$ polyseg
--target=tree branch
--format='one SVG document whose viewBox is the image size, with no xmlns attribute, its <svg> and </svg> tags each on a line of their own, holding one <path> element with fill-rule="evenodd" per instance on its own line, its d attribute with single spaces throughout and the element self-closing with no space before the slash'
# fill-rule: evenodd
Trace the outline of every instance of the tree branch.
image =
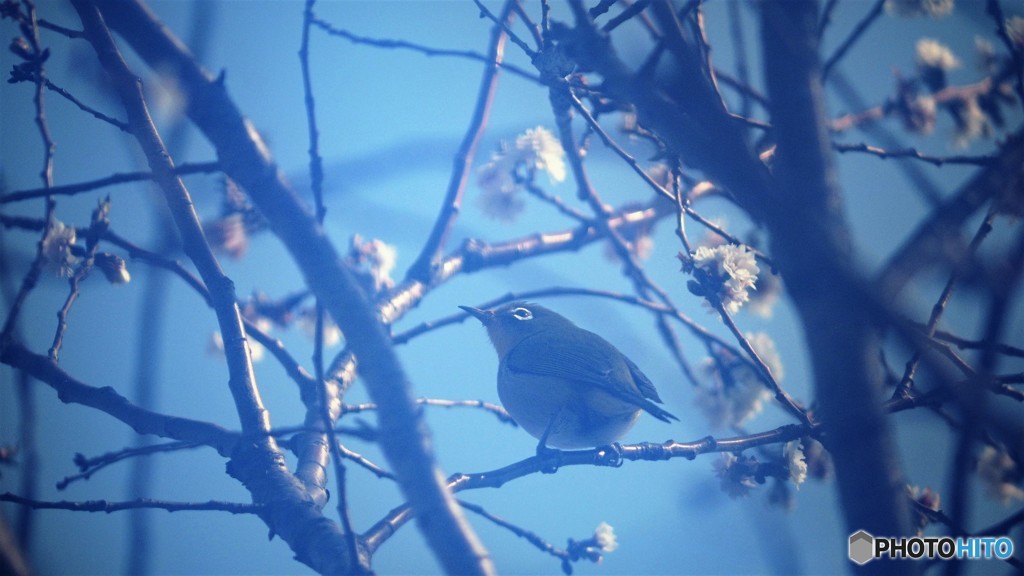
<svg viewBox="0 0 1024 576">
<path fill-rule="evenodd" d="M 428 442 L 429 433 L 413 402 L 410 384 L 366 295 L 307 209 L 283 179 L 267 148 L 249 120 L 242 116 L 222 84 L 199 66 L 177 39 L 140 3 L 100 0 L 105 16 L 150 66 L 174 75 L 188 103 L 188 114 L 216 148 L 226 173 L 244 187 L 294 258 L 309 285 L 347 337 L 350 348 L 359 360 L 359 371 L 373 399 L 380 405 L 381 444 L 406 496 L 418 511 L 421 530 L 442 564 L 453 573 L 490 573 L 494 569 L 483 547 L 473 533 L 459 507 L 445 487 Z M 303 534 L 298 523 L 289 524 L 289 534 L 280 533 L 294 547 L 301 547 L 298 558 L 321 572 L 354 571 L 354 559 L 347 558 L 338 526 L 310 510 L 311 520 L 335 533 L 320 532 L 327 541 L 320 542 Z M 249 479 L 263 470 L 235 470 Z"/>
<path fill-rule="evenodd" d="M 907 505 L 903 492 L 904 482 L 888 427 L 876 400 L 882 385 L 876 370 L 877 335 L 864 311 L 870 304 L 856 286 L 845 279 L 858 277 L 848 268 L 853 256 L 828 141 L 817 41 L 817 5 L 816 1 L 767 2 L 761 5 L 762 37 L 772 120 L 779 144 L 774 166 L 775 183 L 768 222 L 772 235 L 773 251 L 801 317 L 813 364 L 816 390 L 826 434 L 824 441 L 834 457 L 841 501 L 849 532 L 863 529 L 875 534 L 900 535 L 909 533 Z M 884 572 L 900 572 L 895 563 L 874 566 Z"/>
</svg>

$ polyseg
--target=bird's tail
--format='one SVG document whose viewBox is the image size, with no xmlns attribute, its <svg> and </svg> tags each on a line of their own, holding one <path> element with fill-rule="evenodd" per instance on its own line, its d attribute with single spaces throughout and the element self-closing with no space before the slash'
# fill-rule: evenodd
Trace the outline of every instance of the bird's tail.
<svg viewBox="0 0 1024 576">
<path fill-rule="evenodd" d="M 656 418 L 666 423 L 670 423 L 674 420 L 679 422 L 679 418 L 651 401 L 646 399 L 639 405 L 647 412 Z"/>
</svg>

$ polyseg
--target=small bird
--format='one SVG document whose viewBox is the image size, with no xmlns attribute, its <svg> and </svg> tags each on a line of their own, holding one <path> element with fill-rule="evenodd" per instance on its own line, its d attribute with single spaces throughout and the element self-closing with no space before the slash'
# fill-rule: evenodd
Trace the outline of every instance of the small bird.
<svg viewBox="0 0 1024 576">
<path fill-rule="evenodd" d="M 653 384 L 632 361 L 606 340 L 594 333 L 578 327 L 568 319 L 542 306 L 524 302 L 512 302 L 490 311 L 467 306 L 459 306 L 485 326 L 499 358 L 497 382 L 499 399 L 519 425 L 540 441 L 538 452 L 549 447 L 572 449 L 610 445 L 625 434 L 634 424 L 642 410 L 665 422 L 679 419 L 654 403 L 662 403 Z"/>
</svg>

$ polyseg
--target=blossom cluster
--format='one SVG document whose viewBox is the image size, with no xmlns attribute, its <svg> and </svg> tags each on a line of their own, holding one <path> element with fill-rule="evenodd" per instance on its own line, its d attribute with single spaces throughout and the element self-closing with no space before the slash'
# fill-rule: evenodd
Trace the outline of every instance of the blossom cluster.
<svg viewBox="0 0 1024 576">
<path fill-rule="evenodd" d="M 522 190 L 525 183 L 531 181 L 537 172 L 546 172 L 553 183 L 564 181 L 566 177 L 566 168 L 564 158 L 564 150 L 556 137 L 544 127 L 538 126 L 518 136 L 512 144 L 503 142 L 499 151 L 494 153 L 489 161 L 478 170 L 478 184 L 483 192 L 480 198 L 481 207 L 485 214 L 495 219 L 503 221 L 511 221 L 524 209 L 524 204 L 518 193 Z"/>
<path fill-rule="evenodd" d="M 728 312 L 736 313 L 750 298 L 749 290 L 755 290 L 759 269 L 753 252 L 748 246 L 727 244 L 711 247 L 699 246 L 689 258 L 695 272 L 700 271 L 695 276 L 698 280 L 699 286 L 705 296 L 717 298 Z"/>
</svg>

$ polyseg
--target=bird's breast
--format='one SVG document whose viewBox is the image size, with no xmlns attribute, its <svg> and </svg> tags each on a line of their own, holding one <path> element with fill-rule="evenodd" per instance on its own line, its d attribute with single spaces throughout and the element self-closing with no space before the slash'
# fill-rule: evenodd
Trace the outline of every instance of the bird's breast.
<svg viewBox="0 0 1024 576">
<path fill-rule="evenodd" d="M 571 379 L 511 370 L 502 362 L 498 372 L 498 394 L 503 405 L 520 426 L 536 438 L 541 438 L 549 428 L 548 446 L 563 448 L 582 448 L 606 445 L 617 440 L 630 429 L 641 412 L 638 407 L 606 393 L 594 384 Z"/>
</svg>

